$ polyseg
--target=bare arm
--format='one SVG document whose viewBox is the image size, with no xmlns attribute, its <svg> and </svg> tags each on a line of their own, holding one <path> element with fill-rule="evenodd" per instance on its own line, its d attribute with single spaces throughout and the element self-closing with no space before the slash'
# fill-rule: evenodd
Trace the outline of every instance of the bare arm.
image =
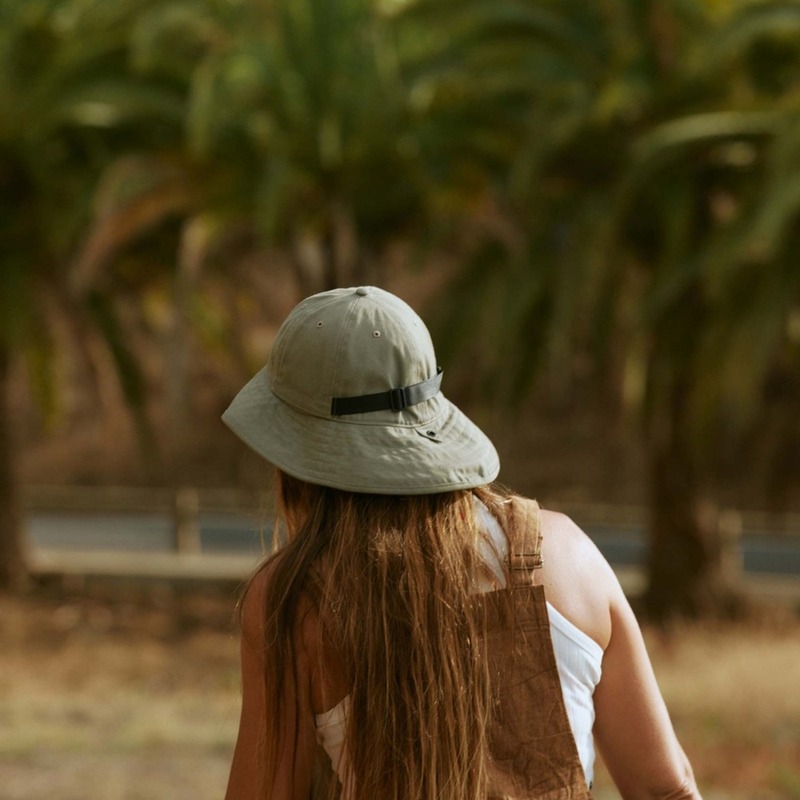
<svg viewBox="0 0 800 800">
<path fill-rule="evenodd" d="M 657 683 L 638 623 L 617 582 L 611 600 L 611 637 L 603 659 L 603 676 L 594 694 L 596 711 L 595 736 L 598 748 L 624 800 L 700 800 L 691 767 L 678 741 Z"/>
<path fill-rule="evenodd" d="M 279 761 L 275 775 L 267 776 L 264 756 L 268 729 L 265 710 L 263 610 L 264 583 L 266 575 L 263 571 L 251 585 L 244 602 L 241 644 L 242 704 L 239 732 L 233 758 L 225 800 L 261 800 L 268 797 L 274 800 L 305 800 L 309 796 L 315 745 L 314 718 L 310 703 L 308 654 L 296 635 L 297 685 L 287 673 L 282 701 L 284 710 L 282 727 L 278 732 Z M 299 709 L 295 708 L 295 699 L 299 700 Z"/>
<path fill-rule="evenodd" d="M 601 680 L 594 693 L 596 718 L 594 730 L 597 746 L 624 800 L 700 800 L 688 761 L 679 744 L 653 672 L 638 623 L 611 567 L 588 536 L 566 515 L 543 510 L 543 578 L 548 598 L 564 616 L 598 643 L 604 650 Z"/>
</svg>

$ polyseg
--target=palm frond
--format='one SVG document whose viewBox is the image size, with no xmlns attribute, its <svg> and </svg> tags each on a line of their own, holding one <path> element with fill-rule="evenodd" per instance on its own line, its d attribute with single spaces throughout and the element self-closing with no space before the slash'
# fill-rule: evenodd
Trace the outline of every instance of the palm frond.
<svg viewBox="0 0 800 800">
<path fill-rule="evenodd" d="M 740 58 L 757 42 L 766 38 L 792 39 L 800 47 L 800 7 L 792 0 L 767 0 L 767 2 L 752 2 L 741 4 L 739 9 L 717 31 L 704 50 L 704 60 L 709 69 L 717 70 L 724 69 L 732 60 Z"/>
<path fill-rule="evenodd" d="M 96 216 L 88 231 L 84 242 L 71 268 L 71 281 L 74 292 L 84 294 L 97 284 L 103 270 L 113 257 L 128 245 L 172 216 L 186 214 L 198 204 L 201 197 L 190 176 L 181 164 L 165 159 L 142 157 L 123 159 L 111 166 L 98 186 Z"/>
</svg>

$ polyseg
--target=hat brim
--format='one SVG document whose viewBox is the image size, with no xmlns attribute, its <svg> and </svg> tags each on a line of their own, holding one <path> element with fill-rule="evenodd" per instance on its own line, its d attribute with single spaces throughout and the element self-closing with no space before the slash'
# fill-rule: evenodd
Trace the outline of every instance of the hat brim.
<svg viewBox="0 0 800 800">
<path fill-rule="evenodd" d="M 500 467 L 497 452 L 488 437 L 465 415 L 441 394 L 423 404 L 425 409 L 417 409 L 412 423 L 404 422 L 401 414 L 392 414 L 397 420 L 376 420 L 367 413 L 348 418 L 322 418 L 300 412 L 277 397 L 271 390 L 266 366 L 244 386 L 221 418 L 242 440 L 263 457 L 290 475 L 309 482 L 354 492 L 386 494 L 429 494 L 471 488 L 489 483 L 497 477 Z"/>
</svg>

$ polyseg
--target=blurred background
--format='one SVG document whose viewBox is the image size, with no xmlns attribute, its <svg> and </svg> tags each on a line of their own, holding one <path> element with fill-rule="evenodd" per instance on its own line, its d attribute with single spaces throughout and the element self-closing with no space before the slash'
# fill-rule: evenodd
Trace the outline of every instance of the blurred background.
<svg viewBox="0 0 800 800">
<path fill-rule="evenodd" d="M 266 361 L 276 329 L 294 304 L 309 293 L 339 286 L 378 284 L 408 300 L 429 324 L 445 374 L 445 392 L 486 430 L 502 455 L 501 481 L 575 517 L 613 563 L 642 620 L 662 687 L 706 798 L 800 798 L 800 1 L 723 0 L 0 0 L 0 798 L 7 800 L 222 798 L 239 715 L 235 599 L 270 533 L 270 472 L 218 420 L 239 387 Z M 601 770 L 596 796 L 618 797 Z"/>
</svg>

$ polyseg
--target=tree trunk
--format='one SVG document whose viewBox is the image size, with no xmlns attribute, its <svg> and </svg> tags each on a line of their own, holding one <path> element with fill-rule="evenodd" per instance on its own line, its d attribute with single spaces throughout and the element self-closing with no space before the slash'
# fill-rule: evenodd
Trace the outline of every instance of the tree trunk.
<svg viewBox="0 0 800 800">
<path fill-rule="evenodd" d="M 172 316 L 166 344 L 165 361 L 167 367 L 166 384 L 167 401 L 170 427 L 169 456 L 171 463 L 171 473 L 176 489 L 184 483 L 183 463 L 192 429 L 192 417 L 195 409 L 190 401 L 191 306 L 212 231 L 204 224 L 202 217 L 189 220 L 183 227 L 178 249 L 178 257 L 171 288 Z"/>
<path fill-rule="evenodd" d="M 6 345 L 0 344 L 0 590 L 19 590 L 25 587 L 27 576 L 19 486 L 15 468 L 13 429 L 9 400 L 11 353 Z"/>
<path fill-rule="evenodd" d="M 681 391 L 674 391 L 667 408 L 663 409 L 656 434 L 649 438 L 649 518 L 650 547 L 648 563 L 648 587 L 644 598 L 647 614 L 662 621 L 671 617 L 731 616 L 740 609 L 741 597 L 737 591 L 736 560 L 729 557 L 728 549 L 734 546 L 721 524 L 719 510 L 704 495 L 686 421 L 684 398 Z"/>
<path fill-rule="evenodd" d="M 322 269 L 323 291 L 331 290 L 339 287 L 337 248 L 336 233 L 334 223 L 332 220 L 325 228 L 321 241 Z"/>
</svg>

